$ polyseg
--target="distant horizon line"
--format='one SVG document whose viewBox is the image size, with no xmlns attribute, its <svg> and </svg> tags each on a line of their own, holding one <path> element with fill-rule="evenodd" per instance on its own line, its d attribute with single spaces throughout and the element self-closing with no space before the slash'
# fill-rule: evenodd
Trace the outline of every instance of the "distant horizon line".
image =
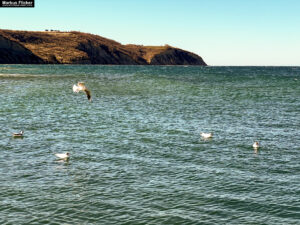
<svg viewBox="0 0 300 225">
<path fill-rule="evenodd" d="M 208 65 L 206 66 L 219 67 L 226 67 L 224 66 L 233 67 L 300 67 L 300 65 Z"/>
</svg>

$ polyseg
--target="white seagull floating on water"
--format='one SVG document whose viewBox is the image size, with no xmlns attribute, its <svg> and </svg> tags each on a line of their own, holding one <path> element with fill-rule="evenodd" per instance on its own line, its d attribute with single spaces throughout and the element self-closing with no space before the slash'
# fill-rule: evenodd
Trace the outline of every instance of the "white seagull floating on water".
<svg viewBox="0 0 300 225">
<path fill-rule="evenodd" d="M 15 137 L 23 137 L 24 131 L 20 131 L 19 133 L 14 133 L 12 134 L 14 138 Z"/>
<path fill-rule="evenodd" d="M 202 133 L 204 132 L 200 133 L 200 135 L 204 138 L 212 138 L 213 134 L 211 133 Z"/>
<path fill-rule="evenodd" d="M 255 141 L 253 145 L 252 144 L 253 148 L 257 149 L 258 147 L 259 149 L 259 142 L 257 141 Z"/>
<path fill-rule="evenodd" d="M 64 153 L 58 153 L 54 155 L 61 159 L 68 159 L 70 157 L 70 153 L 68 152 Z"/>
<path fill-rule="evenodd" d="M 84 83 L 85 82 L 78 82 L 76 86 L 76 84 L 73 85 L 73 92 L 79 93 L 77 92 L 82 91 L 84 91 L 87 96 L 88 100 L 91 101 L 91 93 L 87 88 Z"/>
</svg>

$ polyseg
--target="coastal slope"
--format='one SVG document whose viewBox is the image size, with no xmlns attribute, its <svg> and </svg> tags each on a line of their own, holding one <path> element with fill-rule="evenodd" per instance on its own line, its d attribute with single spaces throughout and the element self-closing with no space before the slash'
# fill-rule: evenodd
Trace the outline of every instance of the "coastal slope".
<svg viewBox="0 0 300 225">
<path fill-rule="evenodd" d="M 168 45 L 162 46 L 124 45 L 115 41 L 96 35 L 74 31 L 69 32 L 53 31 L 28 31 L 0 30 L 0 63 L 3 64 L 76 64 L 104 64 L 127 65 L 196 65 L 207 66 L 201 57 L 193 53 L 177 48 Z"/>
</svg>

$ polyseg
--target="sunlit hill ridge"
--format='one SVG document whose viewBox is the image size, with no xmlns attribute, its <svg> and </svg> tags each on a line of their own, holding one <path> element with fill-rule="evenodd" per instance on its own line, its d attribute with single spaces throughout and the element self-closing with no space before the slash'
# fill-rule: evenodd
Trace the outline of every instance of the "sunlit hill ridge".
<svg viewBox="0 0 300 225">
<path fill-rule="evenodd" d="M 20 63 L 37 64 L 105 64 L 128 65 L 200 65 L 205 66 L 206 64 L 201 57 L 193 53 L 167 45 L 161 46 L 147 46 L 130 44 L 125 46 L 115 41 L 96 35 L 74 31 L 69 32 L 53 31 L 28 31 L 0 30 L 0 63 L 12 63 L 16 64 Z"/>
</svg>

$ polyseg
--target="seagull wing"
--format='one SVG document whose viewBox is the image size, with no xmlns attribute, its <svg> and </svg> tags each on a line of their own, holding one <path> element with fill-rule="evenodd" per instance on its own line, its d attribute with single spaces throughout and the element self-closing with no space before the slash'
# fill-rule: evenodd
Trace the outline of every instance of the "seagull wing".
<svg viewBox="0 0 300 225">
<path fill-rule="evenodd" d="M 57 156 L 59 158 L 63 158 L 63 154 L 55 154 L 55 156 Z"/>
<path fill-rule="evenodd" d="M 69 157 L 65 154 L 62 154 L 56 153 L 58 154 L 54 154 L 59 158 L 66 158 Z"/>
<path fill-rule="evenodd" d="M 78 93 L 79 91 L 79 87 L 78 86 L 74 84 L 73 87 L 73 92 L 74 92 Z"/>
<path fill-rule="evenodd" d="M 84 91 L 86 94 L 89 101 L 91 101 L 91 92 L 87 89 L 84 90 Z"/>
</svg>

